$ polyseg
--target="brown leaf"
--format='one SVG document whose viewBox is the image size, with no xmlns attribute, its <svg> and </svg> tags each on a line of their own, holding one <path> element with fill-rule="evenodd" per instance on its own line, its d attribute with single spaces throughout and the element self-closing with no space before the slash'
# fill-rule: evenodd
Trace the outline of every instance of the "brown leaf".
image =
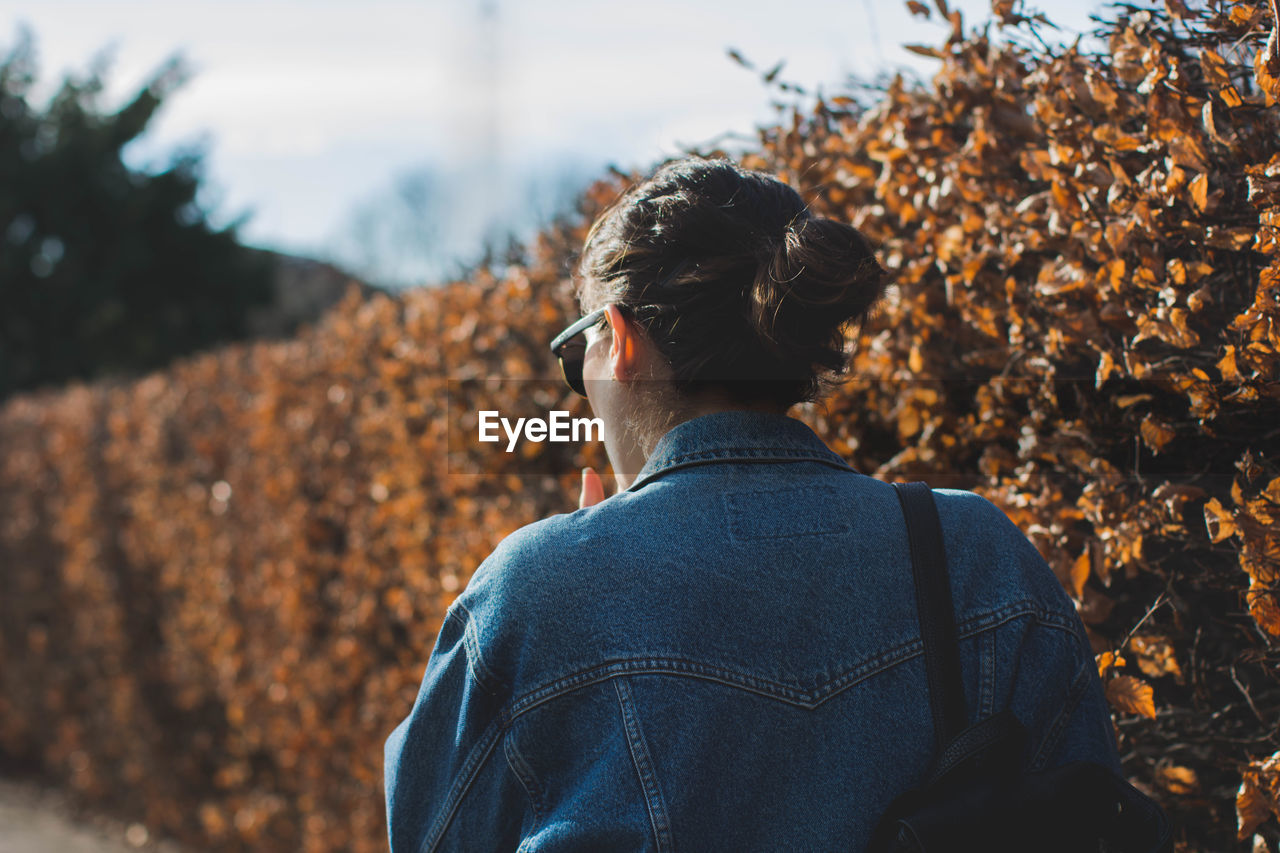
<svg viewBox="0 0 1280 853">
<path fill-rule="evenodd" d="M 1202 211 L 1206 211 L 1208 206 L 1208 177 L 1206 173 L 1201 173 L 1191 181 L 1189 187 L 1191 191 L 1193 201 L 1198 208 Z"/>
<path fill-rule="evenodd" d="M 1257 577 L 1253 577 L 1246 595 L 1250 614 L 1262 629 L 1273 636 L 1280 637 L 1280 604 L 1278 600 L 1280 594 L 1271 584 L 1261 582 Z"/>
<path fill-rule="evenodd" d="M 1219 126 L 1215 101 L 1207 98 L 1202 108 L 1202 123 L 1212 139 L 1222 145 L 1230 147 L 1234 144 L 1234 140 L 1227 137 Z"/>
<path fill-rule="evenodd" d="M 1210 246 L 1234 250 L 1242 250 L 1252 245 L 1257 237 L 1257 229 L 1249 227 L 1236 227 L 1214 226 L 1210 225 L 1205 230 L 1205 240 Z"/>
<path fill-rule="evenodd" d="M 1167 423 L 1149 414 L 1140 423 L 1140 434 L 1145 444 L 1157 454 L 1171 441 L 1176 437 L 1176 431 Z"/>
<path fill-rule="evenodd" d="M 1073 562 L 1070 573 L 1070 581 L 1074 598 L 1078 600 L 1082 598 L 1084 585 L 1090 573 L 1091 558 L 1089 549 L 1085 549 Z"/>
<path fill-rule="evenodd" d="M 1200 52 L 1199 58 L 1206 82 L 1217 91 L 1230 85 L 1230 79 L 1225 59 L 1214 49 L 1206 48 Z"/>
<path fill-rule="evenodd" d="M 1153 719 L 1156 715 L 1153 701 L 1154 693 L 1151 685 L 1134 676 L 1119 675 L 1106 682 L 1106 696 L 1111 706 L 1122 712 L 1136 714 Z"/>
<path fill-rule="evenodd" d="M 1095 390 L 1099 390 L 1112 373 L 1115 372 L 1116 366 L 1114 359 L 1109 351 L 1104 351 L 1099 358 L 1099 363 L 1095 375 Z"/>
<path fill-rule="evenodd" d="M 1268 795 L 1268 791 L 1259 771 L 1252 768 L 1245 770 L 1236 798 L 1236 809 L 1238 825 L 1237 840 L 1243 840 L 1252 834 L 1273 813 L 1274 803 Z"/>
<path fill-rule="evenodd" d="M 1152 394 L 1145 394 L 1126 395 L 1122 395 L 1115 398 L 1115 405 L 1121 409 L 1126 408 L 1140 402 L 1148 401 L 1153 399 Z"/>
<path fill-rule="evenodd" d="M 1198 792 L 1199 782 L 1197 775 L 1192 768 L 1169 764 L 1156 768 L 1156 782 L 1163 789 L 1173 795 L 1184 796 Z"/>
<path fill-rule="evenodd" d="M 1197 138 L 1184 133 L 1169 140 L 1169 156 L 1178 165 L 1201 172 L 1208 172 L 1208 155 Z"/>
<path fill-rule="evenodd" d="M 1105 678 L 1111 669 L 1115 668 L 1122 667 L 1126 664 L 1125 660 L 1119 653 L 1111 651 L 1106 651 L 1095 656 L 1096 661 L 1100 678 Z"/>
<path fill-rule="evenodd" d="M 1211 542 L 1216 543 L 1238 533 L 1234 518 L 1234 513 L 1225 509 L 1215 496 L 1207 502 L 1205 508 L 1205 515 L 1206 525 Z"/>
<path fill-rule="evenodd" d="M 1243 379 L 1237 367 L 1236 358 L 1236 347 L 1228 343 L 1225 355 L 1218 361 L 1217 366 L 1224 379 L 1231 382 L 1239 382 Z"/>
<path fill-rule="evenodd" d="M 1273 504 L 1280 505 L 1280 476 L 1271 480 L 1262 492 L 1262 496 Z"/>
<path fill-rule="evenodd" d="M 1139 669 L 1147 676 L 1152 678 L 1170 675 L 1181 678 L 1182 672 L 1175 655 L 1172 643 L 1167 635 L 1138 635 L 1130 638 L 1129 647 L 1134 653 Z"/>
<path fill-rule="evenodd" d="M 936 58 L 942 58 L 946 55 L 937 48 L 925 45 L 913 44 L 905 44 L 903 48 L 918 55 Z"/>
<path fill-rule="evenodd" d="M 1109 111 L 1116 107 L 1118 99 L 1117 91 L 1105 80 L 1100 72 L 1093 68 L 1087 68 L 1085 74 L 1084 79 L 1092 98 Z"/>
</svg>

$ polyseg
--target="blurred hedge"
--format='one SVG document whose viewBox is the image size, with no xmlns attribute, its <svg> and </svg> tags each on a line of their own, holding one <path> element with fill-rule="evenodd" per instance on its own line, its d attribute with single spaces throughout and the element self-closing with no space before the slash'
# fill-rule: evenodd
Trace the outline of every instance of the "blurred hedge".
<svg viewBox="0 0 1280 853">
<path fill-rule="evenodd" d="M 1103 56 L 1031 44 L 1041 25 L 1004 0 L 992 4 L 997 22 L 1019 37 L 1003 44 L 972 31 L 939 0 L 936 9 L 952 30 L 943 46 L 915 48 L 941 60 L 931 87 L 855 91 L 792 110 L 742 161 L 786 176 L 820 212 L 849 219 L 877 241 L 898 285 L 862 333 L 848 383 L 828 404 L 795 410 L 862 472 L 974 490 L 997 502 L 1031 537 L 1077 603 L 1094 639 L 1128 775 L 1163 801 L 1187 850 L 1275 849 L 1280 788 L 1280 604 L 1280 375 L 1280 55 L 1264 44 L 1274 23 L 1266 5 L 1190 11 L 1175 0 L 1160 8 L 1117 7 Z M 444 610 L 478 563 L 511 529 L 575 505 L 579 465 L 604 465 L 601 449 L 542 444 L 523 456 L 485 455 L 486 476 L 472 476 L 451 435 L 459 411 L 526 408 L 588 410 L 553 384 L 521 381 L 555 376 L 544 342 L 576 313 L 566 276 L 586 223 L 625 184 L 619 177 L 593 187 L 576 221 L 542 236 L 524 267 L 398 298 L 350 299 L 292 341 L 220 349 L 131 384 L 85 386 L 12 400 L 0 413 L 0 753 L 5 763 L 53 774 L 86 798 L 208 850 L 382 850 L 381 743 L 410 707 Z"/>
</svg>

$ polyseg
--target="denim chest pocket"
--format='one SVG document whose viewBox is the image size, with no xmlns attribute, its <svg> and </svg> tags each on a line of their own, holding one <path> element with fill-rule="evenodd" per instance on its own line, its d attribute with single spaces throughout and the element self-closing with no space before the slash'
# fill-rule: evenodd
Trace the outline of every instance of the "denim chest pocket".
<svg viewBox="0 0 1280 853">
<path fill-rule="evenodd" d="M 850 529 L 847 519 L 848 507 L 841 499 L 839 491 L 830 485 L 813 487 L 742 491 L 725 493 L 723 499 L 730 538 L 737 541 L 784 539 L 799 536 L 816 536 L 847 533 Z"/>
</svg>

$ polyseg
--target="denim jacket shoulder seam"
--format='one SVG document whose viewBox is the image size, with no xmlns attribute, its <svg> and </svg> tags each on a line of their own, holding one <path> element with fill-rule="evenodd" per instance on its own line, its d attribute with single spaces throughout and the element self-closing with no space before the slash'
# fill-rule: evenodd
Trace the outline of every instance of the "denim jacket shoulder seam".
<svg viewBox="0 0 1280 853">
<path fill-rule="evenodd" d="M 520 753 L 516 745 L 510 728 L 508 728 L 504 740 L 504 752 L 509 766 L 529 798 L 534 815 L 535 827 L 542 821 L 546 812 L 544 800 L 535 775 L 524 756 Z"/>
<path fill-rule="evenodd" d="M 467 654 L 468 672 L 480 687 L 492 695 L 500 695 L 510 686 L 507 681 L 498 676 L 485 662 L 480 647 L 480 643 L 473 614 L 459 600 L 455 600 L 450 609 L 457 608 L 465 622 L 463 633 L 463 639 Z"/>
<path fill-rule="evenodd" d="M 507 729 L 507 722 L 501 716 L 490 723 L 484 734 L 472 749 L 456 779 L 450 788 L 443 807 L 423 839 L 419 849 L 420 853 L 433 853 L 439 845 L 469 789 L 487 762 L 497 744 Z"/>
<path fill-rule="evenodd" d="M 1047 730 L 1031 762 L 1030 770 L 1039 770 L 1051 755 L 1077 706 L 1078 706 L 1088 687 L 1092 668 L 1096 664 L 1086 659 L 1076 673 L 1062 707 Z"/>
</svg>

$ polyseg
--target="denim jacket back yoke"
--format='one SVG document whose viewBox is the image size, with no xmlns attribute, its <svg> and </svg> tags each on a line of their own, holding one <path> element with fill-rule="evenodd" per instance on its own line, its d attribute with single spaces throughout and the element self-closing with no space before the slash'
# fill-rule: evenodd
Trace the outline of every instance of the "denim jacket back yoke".
<svg viewBox="0 0 1280 853">
<path fill-rule="evenodd" d="M 896 795 L 920 783 L 935 750 L 905 522 L 893 486 L 856 472 L 801 421 L 782 415 L 726 410 L 684 421 L 665 434 L 630 487 L 592 507 L 539 520 L 508 535 L 481 565 L 446 614 L 415 705 L 384 746 L 388 829 L 393 853 L 440 851 L 858 851 L 864 848 L 875 822 Z M 1010 706 L 1030 732 L 1028 759 L 1034 769 L 1087 758 L 1120 770 L 1110 717 L 1089 644 L 1073 604 L 1033 544 L 995 505 L 969 490 L 933 489 L 949 566 L 970 723 Z"/>
</svg>

